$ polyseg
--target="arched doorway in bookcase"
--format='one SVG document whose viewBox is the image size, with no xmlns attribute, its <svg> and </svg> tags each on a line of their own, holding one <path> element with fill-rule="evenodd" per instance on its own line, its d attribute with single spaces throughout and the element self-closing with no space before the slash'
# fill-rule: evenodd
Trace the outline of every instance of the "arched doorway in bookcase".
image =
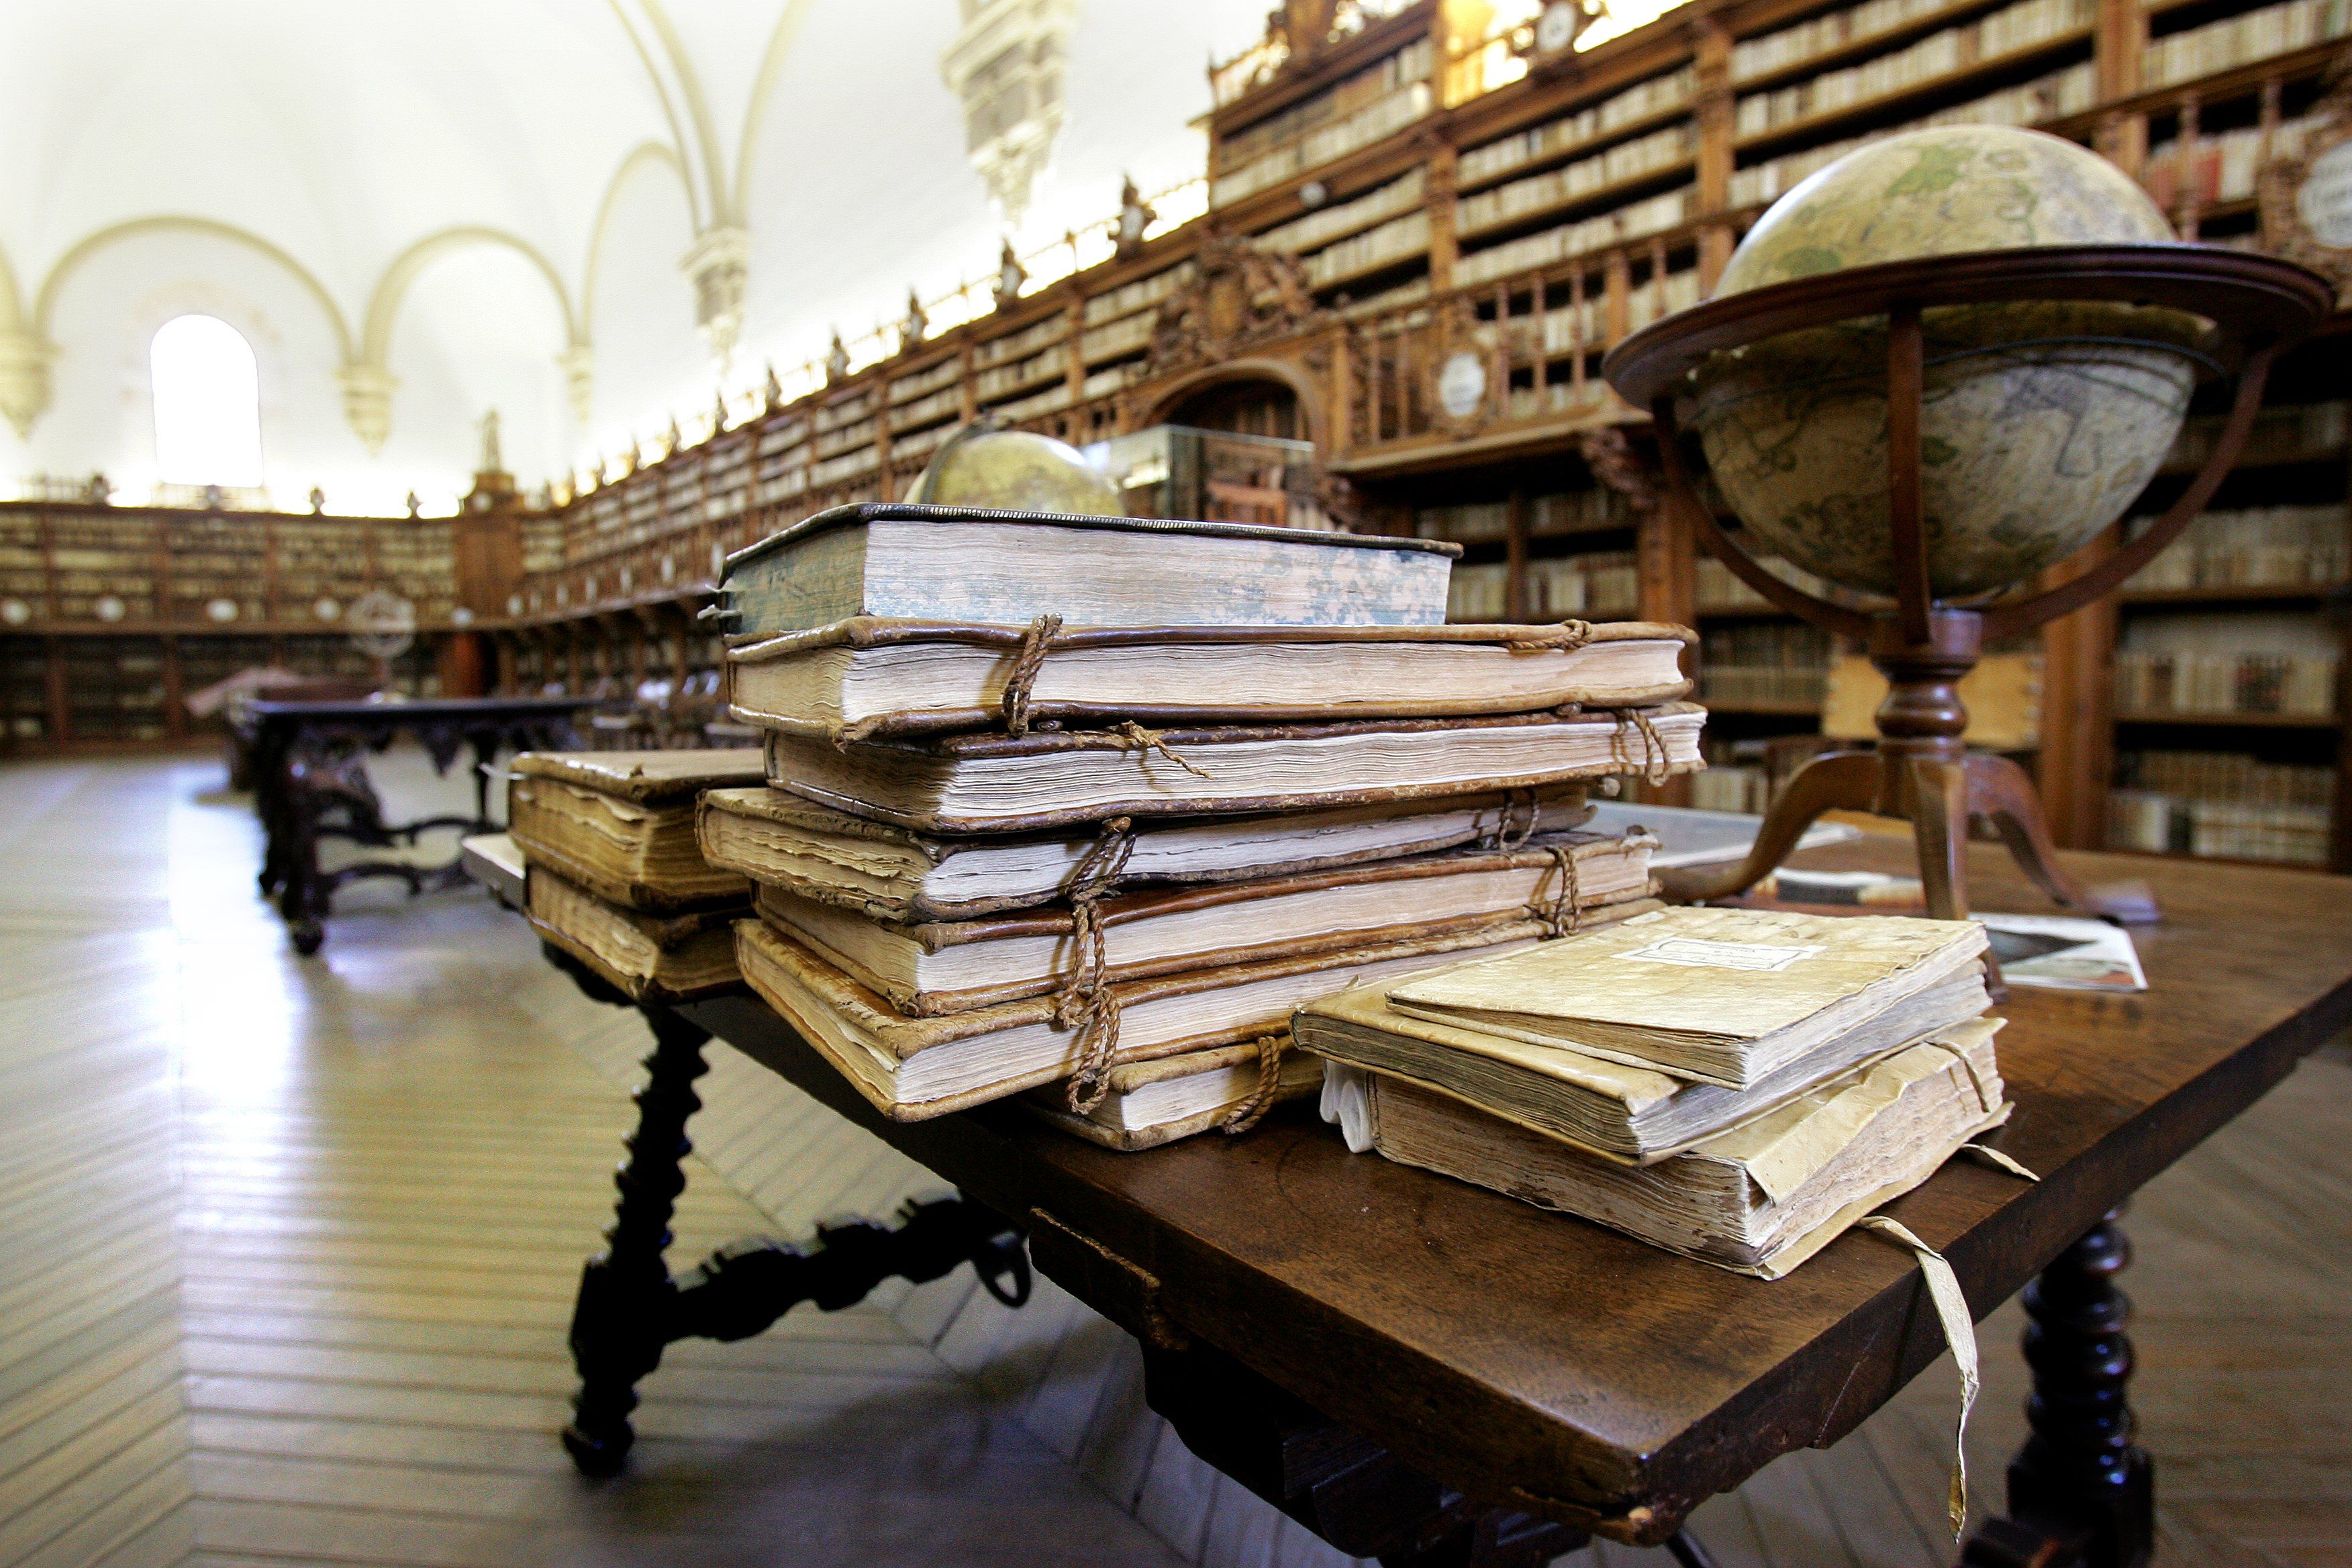
<svg viewBox="0 0 2352 1568">
<path fill-rule="evenodd" d="M 1297 367 L 1277 360 L 1244 360 L 1207 367 L 1157 393 L 1135 437 L 1166 469 L 1156 503 L 1160 515 L 1202 517 L 1218 521 L 1314 527 L 1328 526 L 1320 500 L 1321 407 L 1311 380 Z"/>
</svg>

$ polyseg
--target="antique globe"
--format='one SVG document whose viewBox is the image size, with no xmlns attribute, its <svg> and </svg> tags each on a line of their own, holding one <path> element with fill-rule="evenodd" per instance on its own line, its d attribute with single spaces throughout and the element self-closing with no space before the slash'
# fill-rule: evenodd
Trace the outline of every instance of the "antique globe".
<svg viewBox="0 0 2352 1568">
<path fill-rule="evenodd" d="M 2088 300 L 1948 306 L 1924 313 L 1925 386 L 1921 417 L 1922 519 L 1932 595 L 1947 601 L 2008 588 L 2076 550 L 2115 521 L 2162 465 L 2178 436 L 2210 329 L 2200 319 L 2175 311 Z M 1846 154 L 1790 190 L 1744 237 L 1717 287 L 1718 297 L 1854 267 L 1948 254 L 2058 245 L 2170 243 L 2174 235 L 2155 203 L 2113 164 L 2070 142 L 2030 130 L 1955 125 L 1895 135 Z M 1889 595 L 1895 590 L 1889 532 L 1885 318 L 1870 317 L 1777 337 L 1708 357 L 1693 374 L 1691 416 L 1717 485 L 1759 546 L 1840 585 Z"/>
<path fill-rule="evenodd" d="M 1076 447 L 1044 436 L 975 424 L 956 433 L 935 452 L 907 500 L 929 504 L 1111 516 L 1123 515 L 1119 492 L 1106 474 L 1087 464 Z"/>
</svg>

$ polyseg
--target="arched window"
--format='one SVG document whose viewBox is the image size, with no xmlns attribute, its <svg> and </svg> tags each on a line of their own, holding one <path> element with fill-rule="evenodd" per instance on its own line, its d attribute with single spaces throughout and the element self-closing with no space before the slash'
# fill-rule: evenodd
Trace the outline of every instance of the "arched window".
<svg viewBox="0 0 2352 1568">
<path fill-rule="evenodd" d="M 249 488 L 262 483 L 257 359 L 245 338 L 223 320 L 194 313 L 174 318 L 157 331 L 151 343 L 151 368 L 159 479 L 166 483 Z"/>
</svg>

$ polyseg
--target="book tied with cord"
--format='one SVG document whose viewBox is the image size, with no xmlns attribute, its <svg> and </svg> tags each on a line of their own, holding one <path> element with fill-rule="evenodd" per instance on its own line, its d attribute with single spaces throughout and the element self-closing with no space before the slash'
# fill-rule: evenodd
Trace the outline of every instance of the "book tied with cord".
<svg viewBox="0 0 2352 1568">
<path fill-rule="evenodd" d="M 890 505 L 824 513 L 731 559 L 716 618 L 729 629 L 733 717 L 761 732 L 764 783 L 709 791 L 698 805 L 698 840 L 707 862 L 758 889 L 734 935 L 743 979 L 887 1116 L 913 1121 L 1015 1096 L 1053 1124 L 1113 1149 L 1140 1150 L 1217 1127 L 1246 1128 L 1277 1100 L 1315 1092 L 1320 1063 L 1289 1050 L 1292 1010 L 1347 986 L 1396 981 L 1467 955 L 1504 953 L 1655 908 L 1647 835 L 1580 832 L 1593 780 L 1696 769 L 1702 714 L 1679 668 L 1688 631 L 1658 625 L 1448 627 L 1443 624 L 1451 548 L 1280 529 Z"/>
<path fill-rule="evenodd" d="M 634 1002 L 690 1001 L 739 987 L 730 926 L 750 906 L 752 886 L 738 874 L 709 865 L 693 831 L 698 800 L 706 789 L 737 785 L 761 776 L 757 751 L 524 752 L 512 763 L 508 801 L 510 838 L 524 860 L 523 912 L 543 942 Z"/>
</svg>

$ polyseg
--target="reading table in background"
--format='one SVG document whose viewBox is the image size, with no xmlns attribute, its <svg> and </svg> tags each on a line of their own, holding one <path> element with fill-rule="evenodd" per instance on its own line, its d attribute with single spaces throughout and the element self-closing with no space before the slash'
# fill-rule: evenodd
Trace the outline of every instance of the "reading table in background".
<svg viewBox="0 0 2352 1568">
<path fill-rule="evenodd" d="M 575 746 L 572 716 L 592 703 L 569 696 L 374 700 L 257 701 L 249 704 L 251 782 L 265 837 L 263 866 L 257 879 L 265 896 L 276 894 L 295 949 L 308 955 L 323 942 L 323 921 L 335 888 L 368 877 L 404 879 L 411 891 L 463 879 L 457 861 L 436 868 L 396 860 L 363 860 L 326 872 L 318 862 L 321 838 L 343 838 L 371 848 L 415 843 L 421 832 L 453 827 L 469 833 L 489 832 L 488 765 L 500 752 Z M 466 749 L 474 753 L 474 816 L 438 816 L 397 825 L 383 822 L 381 802 L 366 775 L 364 760 L 404 734 L 419 741 L 441 773 Z"/>
<path fill-rule="evenodd" d="M 571 1341 L 583 1380 L 567 1444 L 583 1470 L 611 1471 L 626 1453 L 635 1386 L 675 1338 L 745 1338 L 801 1300 L 840 1308 L 893 1273 L 931 1279 L 969 1258 L 999 1293 L 1024 1292 L 1028 1259 L 1142 1342 L 1149 1399 L 1195 1452 L 1345 1551 L 1395 1564 L 1535 1565 L 1597 1534 L 1698 1554 L 1676 1531 L 1692 1509 L 1794 1447 L 1834 1443 L 1943 1351 L 1921 1274 L 1907 1251 L 1852 1233 L 1778 1283 L 1738 1276 L 1475 1187 L 1347 1150 L 1308 1107 L 1287 1107 L 1243 1138 L 1202 1136 L 1143 1154 L 1115 1153 L 1051 1130 L 1009 1104 L 904 1125 L 887 1121 L 761 1001 L 741 994 L 646 1012 L 656 1038 L 608 1250 L 587 1265 Z M 2135 931 L 2152 989 L 2131 997 L 2015 989 L 1998 1050 L 2017 1112 L 1992 1142 L 2042 1177 L 2036 1183 L 1959 1159 L 1886 1210 L 1949 1259 L 1978 1318 L 2027 1289 L 2032 1436 L 2008 1472 L 2008 1510 L 1968 1543 L 1968 1563 L 2123 1568 L 2152 1552 L 2152 1481 L 2125 1401 L 2131 1360 L 2116 1276 L 2129 1258 L 2115 1214 L 2136 1189 L 2249 1106 L 2352 1016 L 2352 879 L 2237 866 L 2077 855 L 2065 857 L 2085 882 L 2144 878 L 2161 903 L 2163 923 Z M 916 1207 L 900 1226 L 824 1228 L 814 1244 L 742 1243 L 677 1276 L 663 1258 L 704 1044 L 719 1037 L 959 1187 L 963 1196 Z M 1986 910 L 2045 910 L 2003 854 L 1971 849 L 1973 887 Z M 1800 856 L 1816 868 L 1911 872 L 1908 842 L 1864 840 Z"/>
</svg>

